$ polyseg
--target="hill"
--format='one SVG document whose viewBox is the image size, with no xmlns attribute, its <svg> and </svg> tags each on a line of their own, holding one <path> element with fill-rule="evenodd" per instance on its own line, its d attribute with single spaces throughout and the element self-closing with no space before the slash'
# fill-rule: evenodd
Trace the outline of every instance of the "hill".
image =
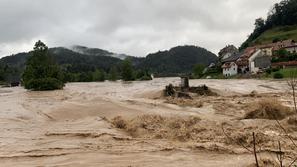
<svg viewBox="0 0 297 167">
<path fill-rule="evenodd" d="M 97 56 L 82 54 L 62 47 L 59 47 L 55 48 L 50 48 L 49 51 L 50 54 L 57 63 L 62 66 L 67 67 L 68 70 L 72 72 L 78 72 L 76 71 L 84 72 L 91 71 L 97 68 L 99 68 L 105 70 L 110 70 L 108 69 L 112 66 L 118 65 L 117 64 L 122 61 L 120 59 L 108 56 L 104 56 L 98 55 Z M 31 52 L 27 52 L 29 53 L 21 53 L 14 55 L 5 57 L 1 59 L 0 60 L 0 65 L 3 66 L 8 66 L 14 68 L 19 68 L 23 69 L 25 65 L 27 58 L 30 56 Z"/>
<path fill-rule="evenodd" d="M 216 62 L 218 56 L 202 48 L 194 46 L 180 46 L 173 48 L 168 51 L 164 51 L 151 54 L 144 58 L 133 57 L 125 55 L 122 57 L 118 57 L 112 56 L 114 53 L 100 49 L 83 47 L 84 46 L 77 46 L 74 48 L 70 49 L 62 47 L 52 48 L 49 49 L 49 53 L 53 58 L 63 69 L 67 73 L 73 74 L 77 79 L 77 75 L 89 73 L 93 72 L 99 69 L 107 73 L 114 67 L 121 68 L 120 64 L 121 64 L 123 58 L 129 58 L 136 70 L 143 70 L 151 72 L 161 76 L 176 76 L 183 73 L 191 73 L 193 66 L 197 64 L 208 65 L 213 62 Z M 27 53 L 21 53 L 0 59 L 0 75 L 0 80 L 4 78 L 8 80 L 19 80 L 23 71 L 24 70 L 27 58 L 31 55 L 31 51 Z M 5 77 L 2 76 L 4 72 Z"/>
<path fill-rule="evenodd" d="M 171 49 L 167 51 L 160 51 L 156 53 L 150 54 L 139 64 L 139 68 L 143 68 L 147 69 L 152 72 L 161 75 L 166 75 L 164 76 L 179 74 L 184 73 L 188 73 L 192 72 L 193 67 L 197 64 L 201 64 L 207 66 L 211 63 L 213 63 L 217 61 L 218 57 L 214 54 L 207 50 L 203 48 L 194 46 L 179 46 Z"/>
<path fill-rule="evenodd" d="M 272 43 L 270 42 L 276 41 L 289 39 L 293 39 L 293 40 L 297 41 L 297 25 L 294 25 L 290 26 L 281 26 L 270 29 L 264 32 L 258 37 L 249 44 L 252 45 L 258 45 Z"/>
<path fill-rule="evenodd" d="M 58 47 L 56 48 L 50 48 L 49 53 L 52 57 L 62 68 L 65 72 L 75 74 L 77 75 L 95 71 L 97 69 L 105 71 L 109 71 L 110 68 L 114 66 L 118 66 L 122 60 L 113 57 L 107 56 L 103 56 L 97 55 L 97 56 L 78 53 L 63 47 Z M 20 80 L 22 74 L 25 68 L 26 60 L 31 55 L 31 51 L 27 53 L 21 53 L 14 55 L 3 57 L 0 61 L 0 80 L 5 80 L 10 82 L 12 81 L 16 81 Z"/>
<path fill-rule="evenodd" d="M 256 19 L 255 23 L 255 27 L 254 31 L 250 34 L 247 40 L 241 45 L 240 50 L 244 49 L 255 44 L 269 43 L 274 42 L 279 40 L 292 39 L 296 39 L 297 33 L 296 29 L 297 25 L 297 0 L 283 0 L 279 3 L 276 3 L 271 10 L 270 10 L 266 19 L 260 18 Z"/>
<path fill-rule="evenodd" d="M 107 71 L 113 66 L 114 66 L 118 65 L 121 61 L 120 59 L 112 57 L 105 55 L 95 55 L 97 56 L 87 54 L 83 54 L 61 47 L 57 48 L 51 48 L 50 50 L 51 56 L 52 54 L 55 60 L 58 64 L 63 66 L 66 67 L 69 72 L 84 72 L 93 71 L 96 69 L 101 69 L 105 71 Z"/>
</svg>

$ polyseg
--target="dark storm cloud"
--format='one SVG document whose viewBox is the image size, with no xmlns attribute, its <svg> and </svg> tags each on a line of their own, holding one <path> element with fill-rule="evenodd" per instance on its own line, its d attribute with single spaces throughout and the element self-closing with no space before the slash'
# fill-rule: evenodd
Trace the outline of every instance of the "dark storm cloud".
<svg viewBox="0 0 297 167">
<path fill-rule="evenodd" d="M 68 46 L 77 44 L 101 48 L 120 53 L 125 53 L 137 56 L 144 56 L 148 53 L 166 49 L 178 45 L 190 44 L 204 47 L 216 53 L 221 48 L 230 43 L 238 45 L 245 40 L 248 34 L 252 31 L 254 20 L 259 17 L 265 17 L 271 6 L 280 0 L 181 0 L 50 0 L 0 0 L 0 43 L 0 56 L 23 51 L 27 51 L 31 49 L 34 41 L 40 39 L 46 42 L 50 47 L 59 46 Z"/>
</svg>

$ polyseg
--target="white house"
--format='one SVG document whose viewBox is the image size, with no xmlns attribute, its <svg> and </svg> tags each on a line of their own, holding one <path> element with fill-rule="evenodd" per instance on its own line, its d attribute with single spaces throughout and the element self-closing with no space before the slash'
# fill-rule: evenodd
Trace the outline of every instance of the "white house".
<svg viewBox="0 0 297 167">
<path fill-rule="evenodd" d="M 236 63 L 234 62 L 226 62 L 228 63 L 224 63 L 222 67 L 223 71 L 223 75 L 226 77 L 228 77 L 233 76 L 238 74 L 238 67 Z"/>
</svg>

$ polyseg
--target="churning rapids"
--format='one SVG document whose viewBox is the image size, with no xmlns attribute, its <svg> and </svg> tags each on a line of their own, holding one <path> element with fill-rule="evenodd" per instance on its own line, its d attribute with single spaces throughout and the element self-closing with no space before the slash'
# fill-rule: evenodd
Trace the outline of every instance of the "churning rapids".
<svg viewBox="0 0 297 167">
<path fill-rule="evenodd" d="M 167 104 L 161 96 L 161 90 L 170 83 L 179 84 L 179 78 L 164 78 L 151 81 L 126 83 L 118 82 L 90 83 L 73 83 L 67 84 L 64 90 L 41 92 L 26 91 L 22 88 L 0 88 L 0 166 L 22 167 L 27 166 L 83 166 L 121 166 L 125 167 L 160 166 L 166 167 L 181 166 L 185 167 L 192 166 L 208 167 L 225 166 L 245 166 L 253 163 L 253 156 L 238 147 L 224 142 L 225 138 L 218 127 L 224 122 L 233 122 L 239 129 L 252 123 L 237 119 L 244 113 L 235 103 L 237 96 L 247 94 L 255 90 L 260 94 L 266 94 L 278 96 L 286 103 L 288 91 L 286 83 L 282 81 L 258 80 L 191 80 L 190 85 L 196 85 L 205 84 L 218 92 L 221 97 L 204 97 L 203 106 L 199 108 Z M 132 120 L 148 114 L 158 115 L 165 118 L 173 119 L 189 117 L 198 117 L 202 120 L 199 126 L 202 137 L 188 137 L 180 140 L 172 135 L 163 137 L 161 131 L 150 134 L 150 130 L 139 131 L 133 136 L 127 131 L 117 128 L 111 121 L 116 117 L 120 117 L 125 120 Z M 182 131 L 175 131 L 174 135 L 179 134 L 183 137 Z M 157 128 L 162 127 L 159 121 Z M 247 97 L 241 101 L 247 100 L 251 97 Z"/>
</svg>

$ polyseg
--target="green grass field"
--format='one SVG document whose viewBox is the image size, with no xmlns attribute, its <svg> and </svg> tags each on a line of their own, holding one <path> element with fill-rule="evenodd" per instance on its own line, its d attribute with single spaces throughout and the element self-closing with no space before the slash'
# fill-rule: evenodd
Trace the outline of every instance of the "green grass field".
<svg viewBox="0 0 297 167">
<path fill-rule="evenodd" d="M 296 79 L 297 75 L 297 68 L 288 68 L 286 69 L 281 69 L 280 71 L 274 72 L 269 75 L 269 78 L 273 78 L 273 75 L 276 73 L 280 73 L 285 77 L 283 78 L 288 78 L 295 77 Z"/>
<path fill-rule="evenodd" d="M 292 25 L 294 26 L 289 26 L 277 27 L 269 30 L 265 32 L 255 40 L 251 43 L 254 45 L 266 44 L 270 43 L 275 39 L 284 40 L 288 39 L 292 39 L 296 41 L 297 41 L 297 25 Z"/>
</svg>

